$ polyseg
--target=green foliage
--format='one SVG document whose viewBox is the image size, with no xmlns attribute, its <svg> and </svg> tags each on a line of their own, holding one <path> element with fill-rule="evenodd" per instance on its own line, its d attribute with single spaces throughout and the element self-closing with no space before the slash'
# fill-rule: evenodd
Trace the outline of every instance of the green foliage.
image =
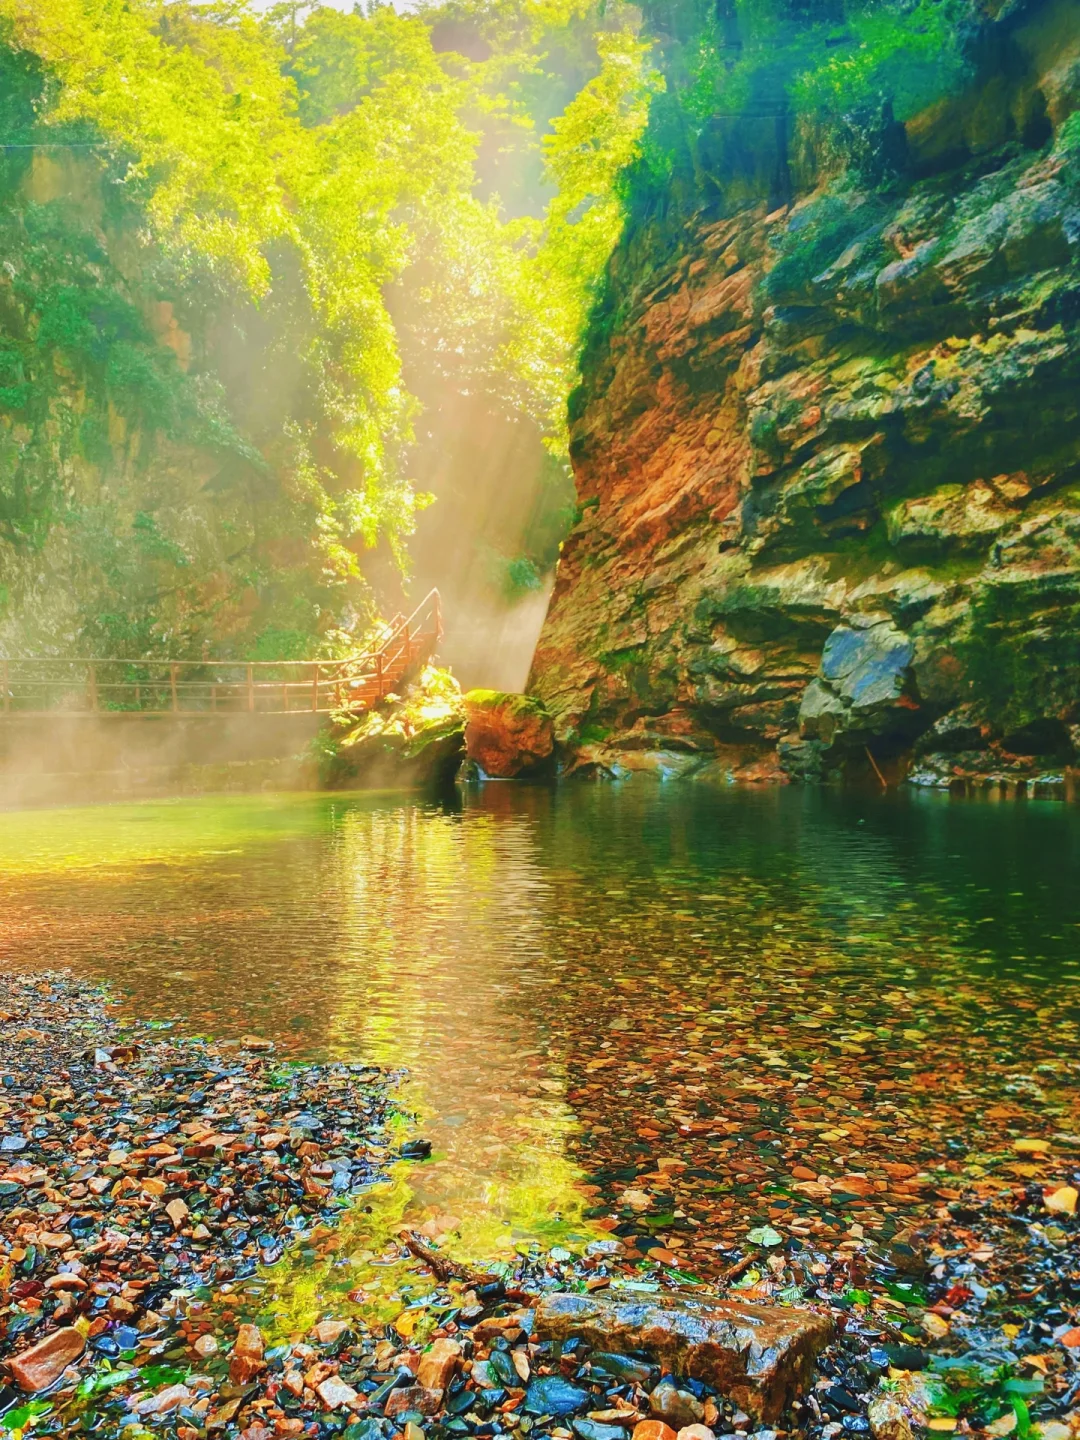
<svg viewBox="0 0 1080 1440">
<path fill-rule="evenodd" d="M 683 208 L 746 182 L 782 200 L 797 139 L 810 144 L 818 166 L 854 173 L 864 182 L 887 186 L 904 166 L 902 123 L 960 86 L 973 71 L 972 52 L 980 12 L 972 0 L 718 0 L 653 0 L 646 6 L 646 27 L 660 34 L 667 94 L 654 108 L 633 183 L 638 207 L 663 207 L 662 192 L 684 184 L 690 191 Z"/>
<path fill-rule="evenodd" d="M 414 487 L 407 466 L 416 406 L 404 386 L 400 347 L 544 425 L 558 451 L 582 330 L 623 216 L 618 177 L 635 153 L 655 81 L 620 0 L 602 14 L 578 0 L 440 6 L 409 16 L 377 4 L 366 14 L 284 4 L 263 18 L 230 0 L 204 5 L 127 0 L 0 0 L 0 101 L 6 134 L 43 147 L 0 161 L 0 247 L 11 260 L 0 277 L 0 533 L 13 600 L 7 644 L 100 644 L 119 653 L 331 649 L 370 609 L 361 556 L 382 545 L 405 567 L 405 543 L 427 498 Z M 47 575 L 63 571 L 72 583 L 37 606 Z M 465 54 L 443 43 L 456 25 Z"/>
<path fill-rule="evenodd" d="M 876 237 L 880 226 L 881 208 L 872 196 L 852 196 L 827 190 L 799 210 L 782 233 L 776 260 L 766 279 L 766 289 L 771 298 L 780 303 L 807 303 L 814 278 L 830 264 L 863 232 L 872 232 Z M 773 437 L 762 430 L 760 435 L 751 428 L 755 445 L 768 449 Z M 767 423 L 763 415 L 759 424 L 764 428 Z"/>
<path fill-rule="evenodd" d="M 1003 731 L 1019 731 L 1047 716 L 1073 714 L 1080 698 L 1080 600 L 1066 580 L 1051 576 L 1037 586 L 1003 584 L 985 588 L 973 604 L 967 636 L 960 650 L 960 661 L 985 711 Z"/>
<path fill-rule="evenodd" d="M 516 596 L 539 590 L 542 586 L 541 578 L 534 563 L 526 556 L 519 556 L 509 561 L 506 568 L 506 584 L 512 596 Z"/>
</svg>

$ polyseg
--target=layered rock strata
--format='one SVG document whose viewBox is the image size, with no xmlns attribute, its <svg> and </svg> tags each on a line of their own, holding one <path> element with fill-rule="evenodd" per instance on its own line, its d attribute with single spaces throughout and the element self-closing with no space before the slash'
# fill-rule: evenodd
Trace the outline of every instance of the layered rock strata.
<svg viewBox="0 0 1080 1440">
<path fill-rule="evenodd" d="M 856 772 L 934 785 L 990 782 L 1060 791 L 1080 753 L 1080 6 L 1038 5 L 1006 36 L 1009 64 L 906 128 L 907 179 L 886 187 L 812 178 L 791 203 L 714 207 L 664 235 L 657 220 L 632 235 L 612 263 L 609 302 L 594 331 L 583 385 L 572 406 L 572 448 L 581 516 L 567 542 L 529 687 L 548 704 L 569 766 L 732 778 L 811 778 Z"/>
</svg>

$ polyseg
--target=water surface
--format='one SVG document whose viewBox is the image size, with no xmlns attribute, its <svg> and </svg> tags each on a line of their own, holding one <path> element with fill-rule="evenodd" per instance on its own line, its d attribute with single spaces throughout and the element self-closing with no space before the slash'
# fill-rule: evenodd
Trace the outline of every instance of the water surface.
<svg viewBox="0 0 1080 1440">
<path fill-rule="evenodd" d="M 7 965 L 64 966 L 111 981 L 137 1013 L 218 1037 L 266 1036 L 295 1056 L 357 1058 L 410 1069 L 408 1095 L 436 1149 L 432 1163 L 400 1169 L 382 1218 L 424 1225 L 472 1256 L 503 1256 L 524 1242 L 572 1245 L 612 1230 L 635 1256 L 706 1276 L 750 1227 L 767 1222 L 798 1235 L 890 1234 L 967 1183 L 1001 1183 L 1017 1173 L 1016 1137 L 1048 1137 L 1056 1154 L 1080 1153 L 1076 1099 L 1080 900 L 1080 813 L 1057 804 L 967 804 L 936 796 L 864 796 L 796 789 L 713 791 L 638 783 L 550 788 L 489 784 L 443 806 L 392 796 L 235 797 L 3 815 L 0 833 L 0 954 Z"/>
</svg>

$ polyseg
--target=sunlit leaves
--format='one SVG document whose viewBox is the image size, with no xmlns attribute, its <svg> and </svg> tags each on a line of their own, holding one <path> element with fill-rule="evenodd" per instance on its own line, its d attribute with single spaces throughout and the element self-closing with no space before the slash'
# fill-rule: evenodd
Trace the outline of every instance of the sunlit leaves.
<svg viewBox="0 0 1080 1440">
<path fill-rule="evenodd" d="M 118 267 L 114 247 L 124 246 L 124 304 L 137 310 L 166 297 L 187 336 L 182 376 L 155 331 L 133 347 L 104 323 L 90 286 L 73 310 L 71 284 L 33 300 L 43 337 L 64 329 L 62 349 L 95 354 L 109 381 L 108 408 L 84 409 L 80 376 L 63 360 L 53 379 L 60 433 L 78 437 L 78 475 L 54 468 L 43 489 L 25 467 L 25 531 L 39 543 L 60 525 L 54 495 L 81 493 L 98 516 L 92 553 L 113 576 L 101 615 L 130 616 L 122 591 L 135 576 L 122 554 L 123 506 L 95 503 L 94 485 L 109 486 L 135 446 L 143 469 L 159 436 L 175 442 L 181 469 L 221 464 L 192 456 L 193 448 L 230 449 L 248 467 L 241 485 L 234 462 L 194 504 L 173 540 L 192 560 L 186 576 L 154 583 L 188 619 L 144 614 L 123 643 L 191 643 L 223 619 L 242 589 L 282 591 L 283 563 L 313 625 L 323 634 L 364 603 L 362 552 L 384 543 L 405 569 L 405 544 L 424 503 L 408 472 L 417 406 L 403 380 L 400 341 L 405 326 L 411 354 L 466 392 L 481 388 L 562 443 L 565 402 L 590 308 L 623 220 L 618 177 L 634 157 L 656 81 L 621 0 L 600 13 L 581 0 L 436 8 L 405 16 L 384 5 L 350 13 L 286 4 L 258 16 L 241 0 L 0 0 L 12 62 L 41 70 L 40 95 L 25 123 L 97 199 L 80 221 L 82 241 L 101 250 L 83 266 Z M 0 402 L 21 405 L 31 378 L 19 353 L 0 363 Z M 453 15 L 475 28 L 480 44 L 471 55 L 455 54 L 432 34 Z M 150 514 L 171 498 L 133 481 L 130 509 Z M 235 374 L 240 351 L 253 378 L 218 384 L 226 330 Z M 499 147 L 505 162 L 481 180 L 480 146 Z M 158 349 L 176 395 L 158 375 Z M 277 616 L 266 633 L 296 629 Z"/>
<path fill-rule="evenodd" d="M 518 320 L 505 352 L 509 367 L 534 396 L 534 403 L 554 436 L 562 438 L 565 425 L 565 398 L 573 382 L 579 347 L 606 263 L 621 233 L 625 213 L 618 178 L 636 157 L 653 95 L 660 87 L 660 78 L 648 63 L 649 48 L 628 30 L 597 37 L 603 66 L 554 122 L 543 144 L 546 172 L 557 192 L 549 205 L 535 250 L 523 261 L 517 287 Z"/>
</svg>

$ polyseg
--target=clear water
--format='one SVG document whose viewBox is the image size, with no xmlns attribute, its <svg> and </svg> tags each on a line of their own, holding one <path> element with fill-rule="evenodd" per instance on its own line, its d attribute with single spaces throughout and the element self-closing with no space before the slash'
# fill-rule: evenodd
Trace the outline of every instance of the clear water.
<svg viewBox="0 0 1080 1440">
<path fill-rule="evenodd" d="M 294 1055 L 360 1058 L 410 1070 L 407 1094 L 436 1150 L 431 1163 L 400 1168 L 381 1217 L 454 1233 L 461 1252 L 491 1258 L 528 1239 L 569 1244 L 616 1223 L 627 1245 L 701 1275 L 717 1267 L 717 1251 L 765 1220 L 840 1234 L 850 1225 L 891 1232 L 919 1207 L 885 1180 L 874 1195 L 828 1201 L 793 1187 L 791 1171 L 882 1178 L 886 1162 L 911 1163 L 926 1183 L 920 1204 L 972 1178 L 997 1182 L 1029 1164 L 1013 1152 L 1018 1135 L 1050 1138 L 1055 1158 L 1080 1151 L 1076 1090 L 1080 961 L 1080 812 L 1057 804 L 968 804 L 934 796 L 866 796 L 793 789 L 718 791 L 630 783 L 627 787 L 486 785 L 443 807 L 390 795 L 244 796 L 0 816 L 0 960 L 7 965 L 65 967 L 110 981 L 142 1017 L 175 1018 L 187 1030 L 226 1038 L 259 1033 Z M 636 1175 L 653 1175 L 651 1210 L 642 1218 L 624 1198 Z M 344 1248 L 370 1243 L 346 1230 Z"/>
</svg>

